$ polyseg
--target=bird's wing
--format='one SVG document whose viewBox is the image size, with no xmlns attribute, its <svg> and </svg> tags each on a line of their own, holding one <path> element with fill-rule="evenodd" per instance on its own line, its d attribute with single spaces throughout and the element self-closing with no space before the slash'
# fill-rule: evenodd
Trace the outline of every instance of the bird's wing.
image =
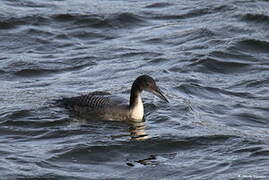
<svg viewBox="0 0 269 180">
<path fill-rule="evenodd" d="M 126 99 L 116 96 L 110 94 L 110 93 L 99 91 L 95 91 L 97 92 L 92 92 L 85 95 L 78 96 L 69 98 L 63 98 L 62 101 L 65 107 L 76 112 L 83 113 L 87 112 L 88 113 L 96 113 L 100 114 L 105 113 L 111 113 L 115 111 L 119 112 L 119 111 L 128 109 L 128 102 Z"/>
<path fill-rule="evenodd" d="M 80 107 L 87 107 L 91 109 L 95 109 L 104 108 L 106 104 L 110 103 L 109 102 L 109 98 L 107 97 L 111 94 L 110 93 L 98 91 L 99 92 L 94 92 L 86 94 L 88 95 L 84 95 L 68 98 L 63 98 L 62 101 L 65 106 L 69 108 L 71 108 L 75 106 Z"/>
</svg>

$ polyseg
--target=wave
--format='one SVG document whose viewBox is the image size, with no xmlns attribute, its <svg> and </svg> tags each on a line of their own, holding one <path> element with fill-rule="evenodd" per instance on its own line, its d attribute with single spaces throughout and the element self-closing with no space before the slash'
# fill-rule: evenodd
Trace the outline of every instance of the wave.
<svg viewBox="0 0 269 180">
<path fill-rule="evenodd" d="M 144 14 L 150 18 L 161 20 L 165 20 L 180 19 L 192 18 L 201 16 L 209 14 L 211 14 L 228 11 L 233 9 L 233 7 L 232 6 L 224 5 L 218 5 L 220 6 L 213 7 L 209 7 L 199 8 L 192 10 L 190 10 L 181 14 L 165 14 L 158 12 L 144 12 Z M 168 4 L 153 4 L 145 7 L 148 8 L 162 7 L 166 7 L 170 5 Z"/>
<path fill-rule="evenodd" d="M 186 93 L 189 95 L 194 95 L 198 97 L 196 98 L 200 98 L 203 97 L 207 99 L 223 99 L 223 100 L 227 99 L 227 96 L 230 97 L 232 96 L 239 97 L 248 97 L 250 98 L 254 96 L 251 93 L 234 91 L 219 88 L 215 87 L 202 86 L 194 83 L 190 84 L 181 84 L 180 86 L 176 87 L 177 89 Z M 226 96 L 223 95 L 228 95 Z"/>
<path fill-rule="evenodd" d="M 125 12 L 123 13 L 119 13 L 104 15 L 88 14 L 90 15 L 80 14 L 60 14 L 52 15 L 51 18 L 56 21 L 61 22 L 72 22 L 77 25 L 86 25 L 90 27 L 97 28 L 121 28 L 130 27 L 139 25 L 143 25 L 145 22 L 141 17 L 132 13 L 129 13 Z"/>
<path fill-rule="evenodd" d="M 62 68 L 56 69 L 40 68 L 39 67 L 32 69 L 34 68 L 27 68 L 15 71 L 13 74 L 19 77 L 35 77 L 46 76 L 52 73 L 59 73 L 63 72 L 76 70 L 81 69 L 88 66 L 86 63 L 85 65 L 81 65 L 74 67 Z"/>
<path fill-rule="evenodd" d="M 255 113 L 257 112 L 252 112 L 249 110 L 251 112 L 244 112 L 236 113 L 232 114 L 232 117 L 237 119 L 241 120 L 240 124 L 241 126 L 245 124 L 246 123 L 252 126 L 253 127 L 268 127 L 268 121 L 266 116 L 265 118 L 265 115 Z"/>
<path fill-rule="evenodd" d="M 135 14 L 127 12 L 122 12 L 124 13 L 119 13 L 103 15 L 89 14 L 78 14 L 74 13 L 66 14 L 59 14 L 37 15 L 16 16 L 12 17 L 1 17 L 0 24 L 0 29 L 7 29 L 16 28 L 17 26 L 24 25 L 41 26 L 47 24 L 51 24 L 56 23 L 57 26 L 60 23 L 71 23 L 71 25 L 83 26 L 95 28 L 123 28 L 144 25 L 146 22 L 143 18 Z"/>
<path fill-rule="evenodd" d="M 29 16 L 15 17 L 0 17 L 0 29 L 7 29 L 16 28 L 17 26 L 24 25 L 34 25 L 38 26 L 45 25 L 43 24 L 49 23 L 49 19 L 46 17 L 39 15 L 27 15 Z"/>
<path fill-rule="evenodd" d="M 7 73 L 13 74 L 14 75 L 18 77 L 39 77 L 46 76 L 52 73 L 60 73 L 78 70 L 88 67 L 90 67 L 96 64 L 94 60 L 90 60 L 94 57 L 88 56 L 82 57 L 78 57 L 66 58 L 64 63 L 60 59 L 58 63 L 56 58 L 53 62 L 51 62 L 51 58 L 52 57 L 48 56 L 49 61 L 35 62 L 29 62 L 19 61 L 10 63 L 3 67 L 3 71 L 2 74 Z"/>
<path fill-rule="evenodd" d="M 242 14 L 242 19 L 248 21 L 262 23 L 269 23 L 269 16 L 265 14 L 264 14 L 248 13 L 243 15 Z"/>
<path fill-rule="evenodd" d="M 58 162 L 60 161 L 64 162 L 66 161 L 70 161 L 69 157 L 73 157 L 75 159 L 79 160 L 80 163 L 97 163 L 110 161 L 114 161 L 120 159 L 122 159 L 122 155 L 126 153 L 139 154 L 147 149 L 148 149 L 148 153 L 160 153 L 175 152 L 179 149 L 186 149 L 196 147 L 200 147 L 201 144 L 205 145 L 207 144 L 218 143 L 220 144 L 224 142 L 239 137 L 232 135 L 209 135 L 203 136 L 183 137 L 179 139 L 178 137 L 171 137 L 153 138 L 142 141 L 133 141 L 133 143 L 119 142 L 104 143 L 100 142 L 98 144 L 82 144 L 78 143 L 74 146 L 72 148 L 57 152 L 57 155 L 50 158 L 49 160 Z M 103 156 L 104 153 L 107 156 Z"/>
<path fill-rule="evenodd" d="M 238 48 L 243 51 L 250 52 L 250 51 L 252 52 L 261 53 L 259 52 L 268 53 L 269 49 L 269 42 L 265 40 L 255 39 L 242 39 L 235 43 L 236 44 L 232 47 L 230 48 L 235 48 L 239 49 Z"/>
<path fill-rule="evenodd" d="M 266 160 L 268 158 L 269 154 L 269 149 L 258 149 L 250 155 L 253 157 L 257 157 L 256 158 L 260 156 L 262 157 L 266 157 Z"/>
<path fill-rule="evenodd" d="M 51 126 L 52 127 L 63 124 L 65 124 L 67 121 L 66 117 L 61 114 L 57 114 L 53 111 L 52 110 L 48 110 L 50 114 L 51 115 L 44 114 L 40 114 L 40 112 L 44 113 L 44 110 L 47 110 L 47 107 L 43 107 L 39 109 L 27 109 L 15 110 L 11 112 L 7 112 L 2 114 L 0 114 L 1 120 L 0 124 L 9 127 L 24 127 L 28 129 L 35 128 L 40 128 L 44 130 L 45 129 L 42 128 Z"/>
<path fill-rule="evenodd" d="M 188 65 L 192 68 L 194 68 L 198 70 L 198 71 L 208 73 L 208 72 L 225 73 L 223 74 L 234 73 L 244 71 L 248 70 L 246 69 L 252 64 L 244 62 L 226 61 L 222 61 L 209 57 L 208 58 L 196 60 L 192 63 Z"/>
<path fill-rule="evenodd" d="M 156 3 L 155 3 L 145 6 L 145 8 L 162 8 L 170 6 L 174 5 L 173 4 L 165 2 L 158 2 Z"/>
<path fill-rule="evenodd" d="M 261 79 L 259 80 L 254 78 L 256 77 L 254 77 L 251 79 L 241 80 L 240 82 L 233 84 L 230 86 L 229 85 L 229 89 L 234 88 L 249 88 L 257 91 L 258 90 L 260 89 L 258 88 L 265 88 L 265 86 L 264 85 L 269 83 L 269 79 Z"/>
</svg>

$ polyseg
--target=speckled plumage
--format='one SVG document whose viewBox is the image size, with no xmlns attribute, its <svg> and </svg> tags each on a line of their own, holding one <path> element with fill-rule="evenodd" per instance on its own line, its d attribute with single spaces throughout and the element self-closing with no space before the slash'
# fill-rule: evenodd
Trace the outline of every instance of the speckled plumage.
<svg viewBox="0 0 269 180">
<path fill-rule="evenodd" d="M 89 118 L 93 116 L 99 118 L 109 120 L 126 120 L 130 118 L 130 116 L 128 102 L 126 99 L 110 94 L 110 93 L 98 91 L 99 92 L 93 92 L 86 95 L 78 96 L 77 97 L 65 98 L 63 100 L 64 105 L 69 109 L 78 115 L 83 116 L 89 117 Z"/>
</svg>

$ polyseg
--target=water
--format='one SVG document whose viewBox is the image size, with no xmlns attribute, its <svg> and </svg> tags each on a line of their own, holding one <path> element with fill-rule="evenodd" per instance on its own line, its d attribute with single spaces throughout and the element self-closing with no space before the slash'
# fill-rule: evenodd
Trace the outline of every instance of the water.
<svg viewBox="0 0 269 180">
<path fill-rule="evenodd" d="M 223 0 L 213 1 L 114 1 L 60 0 L 42 1 L 26 0 L 22 1 L 4 0 L 0 2 L 0 77 L 1 81 L 0 98 L 0 179 L 6 180 L 15 179 L 130 179 L 269 179 L 269 173 L 269 82 L 269 35 L 268 31 L 269 19 L 269 5 L 267 1 L 250 0 L 246 1 Z M 68 97 L 93 91 L 104 90 L 128 98 L 133 80 L 141 74 L 148 74 L 155 78 L 170 101 L 169 105 L 148 93 L 143 93 L 146 114 L 145 123 L 133 125 L 117 122 L 89 121 L 73 117 L 64 109 L 54 104 L 54 100 L 63 97 Z"/>
</svg>

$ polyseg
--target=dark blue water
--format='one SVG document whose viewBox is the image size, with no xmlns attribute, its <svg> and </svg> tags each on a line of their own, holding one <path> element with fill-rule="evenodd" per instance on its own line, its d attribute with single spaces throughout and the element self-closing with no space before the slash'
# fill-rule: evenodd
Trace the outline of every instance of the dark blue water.
<svg viewBox="0 0 269 180">
<path fill-rule="evenodd" d="M 136 0 L 122 1 L 53 0 L 49 1 L 21 0 L 1 0 L 0 5 L 0 126 L 0 179 L 6 180 L 21 179 L 75 179 L 79 180 L 98 179 L 256 179 L 269 179 L 269 6 L 269 2 L 256 0 L 179 1 L 140 1 Z M 69 112 L 53 103 L 55 99 L 73 96 L 93 91 L 104 90 L 128 98 L 133 80 L 141 74 L 147 74 L 155 78 L 171 103 L 167 104 L 150 94 L 143 93 L 146 114 L 144 123 L 133 125 L 118 122 L 88 121 L 70 116 Z"/>
</svg>

